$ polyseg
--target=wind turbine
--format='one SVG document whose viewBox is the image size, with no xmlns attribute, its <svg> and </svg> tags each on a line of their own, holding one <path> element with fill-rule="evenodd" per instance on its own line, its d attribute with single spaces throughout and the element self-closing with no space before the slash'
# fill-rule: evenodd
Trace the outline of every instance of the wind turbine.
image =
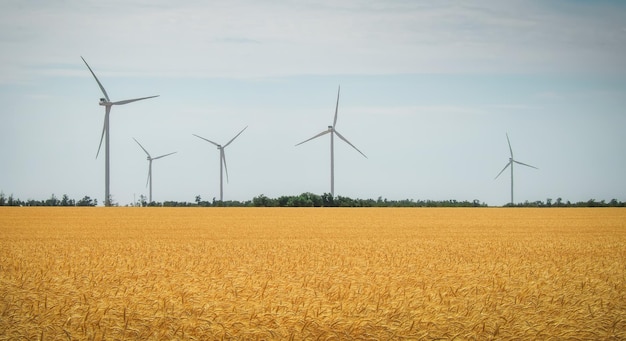
<svg viewBox="0 0 626 341">
<path fill-rule="evenodd" d="M 227 143 L 223 146 L 217 143 L 195 134 L 193 135 L 210 143 L 216 146 L 220 153 L 220 201 L 223 201 L 223 170 L 227 171 L 226 172 L 227 181 L 228 183 L 228 175 L 226 162 L 224 149 L 234 141 L 243 131 L 247 129 L 247 126 L 243 129 Z"/>
<path fill-rule="evenodd" d="M 104 138 L 105 142 L 105 206 L 110 206 L 111 202 L 110 201 L 110 149 L 109 136 L 110 132 L 109 125 L 109 117 L 112 105 L 122 105 L 141 100 L 157 97 L 159 95 L 112 102 L 111 101 L 106 91 L 90 67 L 81 55 L 81 58 L 97 82 L 105 98 L 100 98 L 99 106 L 100 105 L 105 107 L 105 114 L 103 128 L 101 138 L 96 157 L 97 159 Z"/>
<path fill-rule="evenodd" d="M 152 161 L 155 160 L 171 155 L 177 153 L 175 152 L 174 152 L 155 157 L 151 157 L 148 151 L 133 137 L 135 141 L 147 155 L 147 160 L 149 161 L 149 165 L 148 176 L 146 185 L 147 187 L 149 182 L 149 203 L 153 202 L 152 201 L 152 177 L 151 173 L 152 169 Z"/>
<path fill-rule="evenodd" d="M 341 139 L 352 147 L 362 155 L 366 158 L 368 157 L 363 153 L 351 143 L 335 129 L 337 121 L 338 109 L 339 98 L 340 92 L 340 85 L 338 91 L 336 107 L 334 118 L 333 125 L 328 126 L 328 129 L 306 140 L 295 145 L 296 146 L 300 145 L 316 138 L 330 133 L 330 161 L 331 183 L 331 194 L 334 198 L 334 136 L 335 134 Z"/>
<path fill-rule="evenodd" d="M 513 167 L 514 163 L 536 169 L 538 169 L 538 168 L 531 165 L 520 162 L 514 159 L 512 149 L 509 138 L 507 133 L 506 135 L 508 144 L 510 151 L 510 156 L 509 161 L 496 177 L 495 176 L 494 180 L 498 178 L 504 171 L 507 167 L 511 166 L 511 205 L 515 204 L 514 203 L 514 198 L 513 187 L 514 189 L 513 183 L 514 185 L 513 176 Z"/>
</svg>

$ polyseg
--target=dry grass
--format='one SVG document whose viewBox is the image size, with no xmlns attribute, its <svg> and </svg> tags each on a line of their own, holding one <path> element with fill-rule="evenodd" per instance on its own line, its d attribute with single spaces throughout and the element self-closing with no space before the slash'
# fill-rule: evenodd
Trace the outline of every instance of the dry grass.
<svg viewBox="0 0 626 341">
<path fill-rule="evenodd" d="M 171 339 L 373 339 L 626 339 L 626 209 L 399 209 L 111 208 L 0 208 L 0 340 Z"/>
</svg>

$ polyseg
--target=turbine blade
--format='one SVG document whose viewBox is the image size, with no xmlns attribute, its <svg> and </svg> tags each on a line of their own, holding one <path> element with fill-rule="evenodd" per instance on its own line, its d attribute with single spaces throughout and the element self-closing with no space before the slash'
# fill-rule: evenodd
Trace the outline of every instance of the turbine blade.
<svg viewBox="0 0 626 341">
<path fill-rule="evenodd" d="M 102 143 L 104 138 L 105 132 L 105 125 L 103 125 L 103 128 L 101 138 L 98 149 L 97 153 L 96 158 L 97 159 L 99 155 L 99 151 L 100 151 Z"/>
<path fill-rule="evenodd" d="M 107 101 L 107 102 L 111 102 L 110 101 L 109 97 L 106 91 L 98 79 L 95 74 L 82 56 L 81 57 L 81 58 L 95 79 L 99 86 Z"/>
<path fill-rule="evenodd" d="M 133 137 L 133 138 L 135 141 L 147 155 L 150 158 L 151 157 L 147 150 Z"/>
<path fill-rule="evenodd" d="M 150 159 L 149 163 L 149 167 L 147 179 L 146 183 L 146 187 L 148 187 L 151 176 L 151 169 L 152 163 Z"/>
<path fill-rule="evenodd" d="M 105 110 L 105 119 L 103 123 L 103 128 L 99 145 L 96 157 L 96 159 L 98 158 L 102 143 L 105 135 L 106 127 L 106 119 L 110 112 L 110 106 L 107 106 Z"/>
<path fill-rule="evenodd" d="M 153 158 L 151 159 L 154 160 L 159 159 L 176 153 L 178 152 L 174 152 L 166 154 Z"/>
<path fill-rule="evenodd" d="M 508 132 L 506 135 L 508 144 L 510 151 L 511 158 L 513 158 L 513 154 L 512 149 L 508 135 Z"/>
<path fill-rule="evenodd" d="M 340 87 L 339 85 L 338 92 L 336 106 L 336 110 L 335 112 L 333 124 L 333 129 L 336 125 L 338 113 L 338 107 L 340 92 Z"/>
<path fill-rule="evenodd" d="M 154 95 L 156 96 L 151 96 L 139 98 L 132 99 L 119 101 L 113 102 L 110 104 L 115 105 L 122 105 L 137 101 L 142 100 L 158 97 L 160 96 L 158 95 Z"/>
<path fill-rule="evenodd" d="M 498 174 L 494 179 L 494 180 L 498 178 L 504 171 L 507 168 L 511 165 L 511 161 L 509 161 L 505 166 Z"/>
<path fill-rule="evenodd" d="M 224 148 L 228 146 L 230 144 L 242 133 L 246 130 L 248 126 L 247 126 L 243 129 L 234 137 L 226 144 L 222 147 Z"/>
<path fill-rule="evenodd" d="M 306 140 L 295 145 L 296 146 L 300 145 L 316 138 L 324 135 L 329 133 L 330 131 L 331 130 L 326 130 Z"/>
<path fill-rule="evenodd" d="M 538 169 L 537 167 L 527 164 L 514 160 L 512 161 L 518 164 L 522 165 L 536 169 Z"/>
<path fill-rule="evenodd" d="M 226 175 L 227 179 L 227 184 L 229 181 L 229 179 L 227 167 L 225 155 L 225 153 L 223 149 L 221 149 L 221 155 L 223 162 Z"/>
<path fill-rule="evenodd" d="M 212 141 L 198 135 L 194 134 L 191 135 L 193 135 L 208 142 L 213 144 L 218 147 L 220 147 L 220 145 Z"/>
<path fill-rule="evenodd" d="M 336 130 L 334 130 L 338 137 L 347 143 L 351 146 L 362 155 L 366 158 L 368 157 L 363 153 L 351 143 Z"/>
</svg>

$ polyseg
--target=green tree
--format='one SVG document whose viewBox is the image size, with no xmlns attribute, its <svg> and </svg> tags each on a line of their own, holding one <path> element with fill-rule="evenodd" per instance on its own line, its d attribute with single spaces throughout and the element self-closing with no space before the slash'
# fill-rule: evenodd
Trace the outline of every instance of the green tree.
<svg viewBox="0 0 626 341">
<path fill-rule="evenodd" d="M 88 196 L 86 196 L 76 202 L 76 206 L 96 206 L 97 204 L 97 200 L 93 200 Z"/>
<path fill-rule="evenodd" d="M 334 205 L 334 199 L 331 193 L 323 193 L 321 197 L 322 202 L 322 206 L 327 207 L 333 207 Z"/>
<path fill-rule="evenodd" d="M 293 197 L 289 196 L 280 196 L 276 201 L 277 206 L 280 207 L 288 207 L 289 203 L 292 199 L 291 198 Z"/>
<path fill-rule="evenodd" d="M 75 206 L 75 201 L 74 199 L 70 199 L 68 195 L 66 194 L 64 194 L 60 202 L 60 205 L 63 206 Z"/>
<path fill-rule="evenodd" d="M 264 195 L 262 194 L 258 196 L 253 198 L 253 206 L 258 207 L 270 207 L 270 199 Z"/>
<path fill-rule="evenodd" d="M 58 206 L 60 202 L 56 197 L 54 194 L 52 194 L 50 199 L 46 200 L 44 204 L 46 206 Z"/>
</svg>

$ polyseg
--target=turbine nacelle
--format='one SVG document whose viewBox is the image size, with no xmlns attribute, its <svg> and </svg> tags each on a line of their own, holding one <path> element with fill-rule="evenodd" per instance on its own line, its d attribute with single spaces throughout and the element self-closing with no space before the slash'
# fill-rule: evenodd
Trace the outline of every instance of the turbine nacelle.
<svg viewBox="0 0 626 341">
<path fill-rule="evenodd" d="M 332 131 L 334 127 L 329 125 L 328 128 L 329 131 Z"/>
<path fill-rule="evenodd" d="M 110 103 L 105 99 L 107 98 L 100 98 L 99 105 L 104 106 L 108 105 Z"/>
</svg>

